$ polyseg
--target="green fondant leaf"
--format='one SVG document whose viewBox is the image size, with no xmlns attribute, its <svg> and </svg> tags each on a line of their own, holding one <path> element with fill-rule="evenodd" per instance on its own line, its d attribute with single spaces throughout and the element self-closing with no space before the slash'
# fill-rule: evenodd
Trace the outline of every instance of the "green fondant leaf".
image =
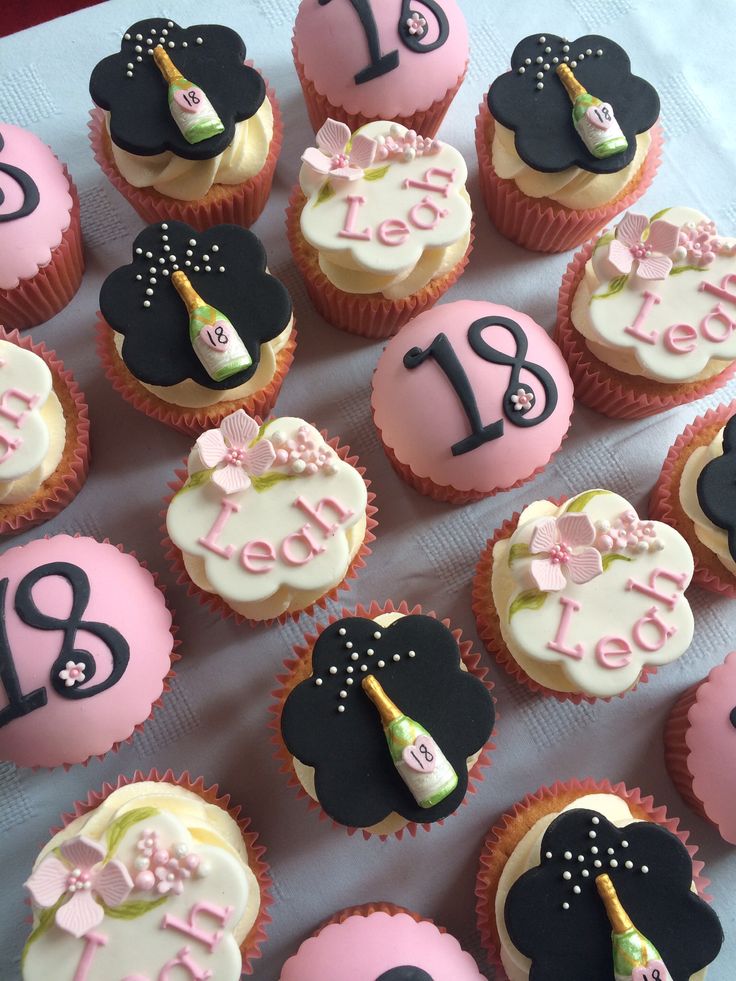
<svg viewBox="0 0 736 981">
<path fill-rule="evenodd" d="M 633 558 L 617 553 L 607 553 L 602 556 L 602 563 L 603 571 L 606 572 L 612 563 L 618 560 L 629 562 L 631 562 Z"/>
<path fill-rule="evenodd" d="M 110 907 L 105 904 L 102 904 L 106 916 L 115 919 L 131 920 L 142 916 L 166 902 L 169 897 L 166 894 L 153 900 L 135 900 L 123 903 L 116 907 Z"/>
<path fill-rule="evenodd" d="M 390 164 L 385 166 L 364 171 L 363 180 L 370 181 L 376 181 L 385 177 L 390 168 Z"/>
<path fill-rule="evenodd" d="M 582 512 L 591 500 L 597 496 L 610 493 L 609 491 L 597 489 L 586 492 L 580 495 L 570 502 L 565 509 L 565 513 L 578 513 Z"/>
<path fill-rule="evenodd" d="M 650 224 L 657 220 L 661 218 L 668 212 L 673 209 L 671 207 L 667 207 L 662 209 L 654 214 L 650 219 Z"/>
<path fill-rule="evenodd" d="M 314 202 L 314 206 L 315 208 L 320 205 L 331 199 L 336 193 L 331 184 L 327 180 L 320 190 Z"/>
<path fill-rule="evenodd" d="M 508 564 L 511 565 L 516 561 L 521 559 L 530 557 L 531 553 L 528 543 L 518 543 L 511 546 L 509 553 Z"/>
<path fill-rule="evenodd" d="M 67 896 L 64 893 L 52 907 L 40 910 L 37 924 L 29 936 L 23 948 L 21 959 L 21 966 L 24 962 L 28 951 L 31 945 L 44 933 L 51 927 L 55 920 L 56 913 Z"/>
<path fill-rule="evenodd" d="M 249 444 L 249 448 L 254 446 L 258 441 L 262 439 L 269 422 L 263 422 L 259 428 L 257 434 Z"/>
<path fill-rule="evenodd" d="M 157 809 L 152 807 L 143 807 L 132 810 L 126 813 L 111 823 L 108 829 L 108 849 L 105 858 L 105 863 L 111 859 L 120 843 L 125 833 L 135 824 L 146 821 L 160 813 Z"/>
<path fill-rule="evenodd" d="M 174 497 L 207 483 L 210 479 L 215 467 L 198 471 L 189 476 L 183 486 L 175 493 Z"/>
<path fill-rule="evenodd" d="M 689 265 L 683 265 L 681 266 L 673 266 L 670 271 L 669 276 L 677 275 L 686 271 L 693 271 L 702 272 L 703 270 L 701 267 Z"/>
<path fill-rule="evenodd" d="M 593 252 L 597 251 L 599 248 L 603 247 L 608 244 L 615 239 L 615 233 L 611 232 L 607 232 L 598 239 L 594 247 Z"/>
<path fill-rule="evenodd" d="M 255 491 L 262 492 L 283 481 L 295 479 L 297 475 L 274 471 L 262 476 L 255 476 L 251 478 L 252 485 Z"/>
<path fill-rule="evenodd" d="M 536 610 L 540 609 L 546 601 L 549 594 L 536 589 L 532 589 L 523 592 L 518 595 L 511 604 L 509 612 L 509 620 L 518 612 L 525 609 Z"/>
<path fill-rule="evenodd" d="M 606 293 L 598 294 L 594 294 L 591 298 L 592 300 L 608 298 L 617 294 L 622 291 L 628 279 L 628 275 L 621 275 L 611 280 L 609 289 Z"/>
</svg>

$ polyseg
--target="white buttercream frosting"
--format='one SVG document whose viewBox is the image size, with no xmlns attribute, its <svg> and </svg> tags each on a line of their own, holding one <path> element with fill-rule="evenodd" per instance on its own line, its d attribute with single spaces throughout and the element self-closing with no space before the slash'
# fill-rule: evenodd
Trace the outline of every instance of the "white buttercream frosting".
<svg viewBox="0 0 736 981">
<path fill-rule="evenodd" d="M 736 562 L 730 552 L 727 532 L 713 523 L 704 513 L 698 497 L 697 484 L 700 474 L 706 465 L 723 455 L 723 441 L 724 431 L 722 428 L 708 445 L 696 447 L 684 466 L 679 487 L 679 497 L 682 508 L 693 522 L 695 534 L 701 543 L 714 554 L 729 573 L 736 576 Z"/>
</svg>

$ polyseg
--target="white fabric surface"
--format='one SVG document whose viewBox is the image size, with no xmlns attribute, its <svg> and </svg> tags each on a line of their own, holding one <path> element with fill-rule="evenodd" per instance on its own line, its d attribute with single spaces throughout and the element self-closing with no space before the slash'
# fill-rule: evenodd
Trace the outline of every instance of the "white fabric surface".
<svg viewBox="0 0 736 981">
<path fill-rule="evenodd" d="M 670 444 L 686 423 L 706 407 L 703 402 L 636 424 L 611 421 L 579 407 L 562 453 L 533 484 L 468 507 L 450 507 L 415 495 L 391 470 L 373 430 L 369 410 L 370 376 L 382 346 L 333 330 L 312 311 L 291 261 L 284 233 L 284 210 L 310 131 L 291 57 L 290 38 L 296 0 L 211 0 L 206 5 L 189 0 L 115 0 L 0 41 L 0 118 L 33 129 L 68 163 L 81 194 L 88 267 L 82 288 L 70 306 L 32 334 L 57 350 L 86 392 L 92 417 L 93 461 L 89 482 L 73 504 L 47 526 L 19 538 L 73 531 L 124 543 L 162 575 L 180 628 L 182 661 L 163 711 L 120 753 L 69 771 L 31 773 L 0 764 L 0 850 L 3 888 L 0 897 L 0 979 L 19 977 L 19 953 L 27 932 L 22 884 L 59 813 L 107 779 L 154 767 L 201 774 L 240 801 L 268 849 L 275 902 L 269 940 L 254 972 L 257 981 L 277 981 L 281 964 L 319 922 L 344 906 L 383 899 L 407 905 L 448 927 L 486 965 L 476 936 L 473 892 L 478 854 L 486 831 L 519 797 L 555 780 L 590 775 L 640 786 L 690 827 L 704 857 L 728 941 L 709 979 L 733 979 L 736 960 L 736 852 L 681 803 L 663 767 L 662 726 L 673 699 L 736 647 L 736 604 L 693 588 L 690 598 L 697 616 L 696 642 L 686 656 L 622 701 L 578 707 L 533 697 L 490 663 L 500 714 L 495 762 L 474 798 L 443 826 L 399 842 L 362 841 L 320 820 L 287 787 L 273 759 L 268 711 L 275 675 L 309 621 L 256 630 L 219 621 L 174 585 L 159 546 L 158 515 L 167 482 L 191 441 L 135 412 L 114 393 L 100 370 L 94 346 L 93 326 L 100 284 L 107 273 L 129 259 L 131 239 L 142 223 L 97 169 L 86 138 L 89 73 L 99 58 L 117 49 L 121 34 L 134 20 L 153 15 L 171 16 L 181 23 L 220 22 L 237 28 L 278 94 L 285 115 L 286 137 L 270 203 L 255 229 L 265 242 L 272 269 L 293 291 L 300 337 L 296 359 L 277 409 L 302 416 L 338 435 L 361 455 L 378 497 L 380 525 L 374 553 L 345 603 L 394 598 L 439 611 L 477 642 L 470 601 L 470 580 L 479 550 L 499 522 L 530 500 L 604 486 L 620 492 L 645 513 L 647 496 Z M 736 227 L 732 85 L 728 76 L 736 11 L 733 0 L 682 0 L 667 5 L 651 0 L 517 0 L 515 4 L 464 0 L 472 42 L 471 70 L 441 132 L 466 154 L 477 221 L 475 249 L 465 276 L 447 299 L 487 298 L 523 309 L 549 328 L 553 323 L 558 285 L 569 256 L 537 256 L 506 243 L 492 229 L 480 202 L 473 138 L 476 108 L 491 79 L 506 67 L 514 43 L 537 29 L 575 36 L 592 31 L 610 35 L 629 49 L 635 69 L 658 86 L 667 138 L 662 169 L 641 206 L 649 214 L 669 204 L 691 204 L 712 216 L 726 234 Z M 735 383 L 704 402 L 713 405 L 736 396 Z"/>
</svg>

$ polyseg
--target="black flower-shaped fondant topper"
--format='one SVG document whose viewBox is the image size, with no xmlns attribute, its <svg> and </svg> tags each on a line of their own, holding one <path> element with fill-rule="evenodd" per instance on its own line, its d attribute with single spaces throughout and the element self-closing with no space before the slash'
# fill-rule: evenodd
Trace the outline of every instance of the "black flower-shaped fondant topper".
<svg viewBox="0 0 736 981">
<path fill-rule="evenodd" d="M 422 615 L 407 615 L 384 628 L 369 618 L 346 618 L 329 625 L 320 636 L 312 652 L 312 676 L 294 688 L 285 702 L 281 720 L 282 736 L 291 755 L 314 770 L 317 795 L 324 811 L 338 823 L 351 827 L 371 828 L 395 811 L 409 821 L 421 823 L 438 821 L 452 813 L 465 797 L 468 781 L 467 760 L 486 745 L 494 725 L 494 703 L 484 683 L 461 667 L 460 651 L 451 631 L 435 618 Z M 401 712 L 426 729 L 459 778 L 454 791 L 432 807 L 420 807 L 394 764 L 378 712 L 360 684 L 366 676 L 374 676 Z"/>
<path fill-rule="evenodd" d="M 723 454 L 710 462 L 704 467 L 699 476 L 697 486 L 698 499 L 704 513 L 714 524 L 727 532 L 730 555 L 736 560 L 736 414 L 726 424 L 723 437 Z"/>
<path fill-rule="evenodd" d="M 172 221 L 149 226 L 137 236 L 133 246 L 133 262 L 112 272 L 103 284 L 100 296 L 101 313 L 112 329 L 123 336 L 122 359 L 133 375 L 144 384 L 167 387 L 191 380 L 210 390 L 230 390 L 246 383 L 255 373 L 261 360 L 261 345 L 277 337 L 288 326 L 292 315 L 291 298 L 282 283 L 266 271 L 266 254 L 261 241 L 251 232 L 237 225 L 219 225 L 201 233 L 184 223 Z M 182 270 L 203 300 L 229 318 L 252 360 L 249 367 L 220 381 L 213 380 L 204 368 L 190 339 L 188 310 L 172 283 L 172 272 Z"/>
<path fill-rule="evenodd" d="M 498 77 L 491 86 L 487 102 L 493 117 L 501 124 L 514 132 L 516 152 L 526 164 L 538 171 L 555 173 L 574 166 L 598 174 L 618 172 L 633 161 L 636 151 L 636 135 L 650 129 L 658 119 L 660 108 L 659 95 L 650 83 L 632 73 L 629 56 L 618 44 L 600 35 L 588 35 L 572 41 L 550 34 L 534 34 L 522 40 L 513 51 L 510 71 Z M 610 105 L 628 144 L 626 151 L 601 159 L 589 151 L 574 126 L 571 100 L 557 72 L 559 64 L 567 64 L 583 87 L 593 96 Z"/>
<path fill-rule="evenodd" d="M 595 811 L 578 808 L 561 813 L 546 830 L 540 846 L 541 863 L 523 874 L 510 889 L 505 906 L 506 925 L 513 945 L 532 962 L 530 977 L 537 981 L 589 981 L 614 977 L 611 926 L 596 885 L 596 876 L 609 875 L 623 907 L 638 931 L 656 948 L 674 981 L 687 981 L 715 959 L 723 942 L 722 928 L 714 910 L 691 890 L 693 875 L 692 861 L 686 847 L 675 835 L 657 824 L 638 821 L 620 829 Z"/>
<path fill-rule="evenodd" d="M 90 82 L 90 92 L 95 104 L 110 113 L 110 132 L 113 142 L 122 149 L 135 155 L 148 156 L 170 151 L 180 157 L 193 160 L 211 159 L 224 151 L 233 140 L 236 124 L 253 116 L 265 100 L 265 84 L 260 74 L 253 68 L 244 64 L 246 53 L 245 44 L 237 33 L 224 26 L 205 24 L 183 29 L 170 19 L 154 18 L 133 24 L 123 36 L 120 52 L 103 59 L 93 70 Z M 153 58 L 153 50 L 159 44 L 163 46 L 182 76 L 204 92 L 224 125 L 224 131 L 198 143 L 189 143 L 176 124 L 169 108 L 167 85 Z"/>
</svg>

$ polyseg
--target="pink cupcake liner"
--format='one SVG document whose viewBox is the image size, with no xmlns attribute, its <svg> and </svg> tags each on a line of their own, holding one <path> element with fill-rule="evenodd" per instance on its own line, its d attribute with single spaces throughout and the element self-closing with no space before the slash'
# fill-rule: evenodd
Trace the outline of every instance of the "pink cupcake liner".
<svg viewBox="0 0 736 981">
<path fill-rule="evenodd" d="M 560 798 L 560 809 L 573 800 L 591 793 L 612 793 L 626 801 L 635 819 L 642 819 L 658 824 L 677 836 L 685 846 L 691 858 L 693 867 L 693 881 L 700 896 L 708 902 L 711 898 L 705 891 L 711 881 L 702 874 L 704 863 L 694 858 L 699 847 L 689 842 L 690 833 L 680 828 L 679 819 L 668 816 L 665 806 L 656 806 L 652 796 L 643 796 L 639 788 L 628 789 L 623 783 L 612 784 L 606 780 L 599 781 L 589 778 L 556 783 L 550 787 L 543 787 L 514 805 L 513 809 L 500 817 L 487 836 L 481 852 L 475 893 L 477 898 L 476 909 L 478 930 L 489 960 L 495 967 L 497 981 L 509 981 L 500 957 L 500 942 L 496 927 L 495 901 L 500 875 L 515 845 L 536 820 L 556 809 L 556 799 Z"/>
<path fill-rule="evenodd" d="M 208 592 L 195 584 L 188 575 L 180 549 L 169 538 L 166 527 L 166 516 L 169 504 L 187 479 L 186 457 L 183 461 L 183 467 L 175 471 L 175 480 L 167 484 L 171 491 L 164 500 L 164 507 L 160 514 L 162 523 L 159 529 L 163 536 L 161 543 L 169 566 L 178 584 L 187 586 L 187 596 L 196 598 L 203 607 L 227 620 L 231 618 L 238 624 L 246 623 L 251 627 L 269 626 L 277 622 L 283 624 L 291 620 L 296 621 L 301 616 L 312 616 L 318 609 L 326 609 L 328 601 L 335 600 L 341 592 L 350 590 L 351 582 L 365 565 L 365 560 L 371 553 L 370 545 L 375 539 L 374 529 L 379 525 L 375 516 L 378 510 L 374 504 L 375 494 L 370 491 L 371 482 L 365 475 L 365 468 L 359 465 L 359 457 L 350 454 L 350 446 L 340 446 L 338 437 L 328 439 L 325 431 L 320 431 L 323 438 L 340 458 L 355 468 L 364 480 L 368 493 L 366 533 L 363 542 L 351 561 L 343 580 L 311 605 L 301 610 L 283 613 L 277 617 L 260 620 L 250 619 L 238 613 L 219 595 Z M 260 425 L 261 419 L 255 418 Z"/>
<path fill-rule="evenodd" d="M 62 361 L 42 343 L 33 343 L 29 337 L 21 337 L 17 330 L 7 331 L 0 328 L 0 339 L 8 341 L 34 353 L 45 361 L 52 373 L 54 391 L 62 406 L 67 426 L 65 448 L 59 465 L 29 500 L 15 505 L 0 505 L 0 536 L 18 533 L 49 520 L 65 508 L 81 490 L 87 478 L 89 466 L 89 431 L 90 427 L 87 403 L 71 372 L 66 369 Z"/>
<path fill-rule="evenodd" d="M 292 365 L 297 344 L 296 320 L 292 319 L 292 329 L 288 342 L 277 355 L 275 374 L 262 389 L 243 398 L 217 402 L 211 405 L 191 409 L 164 401 L 145 388 L 126 367 L 115 346 L 113 330 L 98 310 L 95 327 L 97 351 L 105 374 L 115 390 L 138 411 L 187 435 L 198 436 L 207 429 L 216 428 L 225 417 L 240 408 L 244 408 L 249 415 L 265 418 L 272 412 L 284 381 Z"/>
<path fill-rule="evenodd" d="M 504 237 L 529 250 L 551 253 L 565 252 L 587 241 L 616 216 L 630 207 L 647 191 L 659 167 L 664 139 L 661 124 L 654 124 L 650 149 L 639 173 L 613 202 L 603 207 L 580 210 L 566 208 L 547 198 L 536 199 L 528 197 L 521 192 L 513 180 L 499 178 L 493 167 L 491 151 L 495 122 L 485 100 L 481 103 L 476 123 L 476 141 L 482 193 L 490 218 L 497 229 Z"/>
<path fill-rule="evenodd" d="M 574 327 L 571 317 L 572 304 L 587 262 L 594 250 L 595 242 L 590 240 L 573 258 L 567 268 L 560 289 L 554 338 L 567 361 L 574 384 L 576 399 L 592 409 L 608 417 L 632 420 L 646 418 L 704 397 L 718 390 L 728 382 L 736 370 L 736 362 L 711 378 L 696 382 L 670 385 L 642 377 L 620 372 L 599 360 L 589 349 L 583 337 Z"/>
<path fill-rule="evenodd" d="M 273 718 L 269 721 L 269 728 L 273 730 L 271 741 L 276 748 L 275 756 L 279 763 L 280 771 L 288 775 L 287 784 L 296 791 L 297 798 L 305 800 L 310 811 L 318 811 L 318 817 L 351 836 L 360 831 L 365 841 L 377 837 L 383 842 L 392 837 L 401 840 L 405 832 L 414 838 L 419 829 L 430 832 L 434 824 L 443 825 L 447 819 L 420 825 L 411 821 L 403 828 L 391 834 L 374 834 L 363 829 L 341 825 L 329 817 L 322 809 L 319 803 L 311 798 L 298 780 L 293 767 L 293 759 L 282 739 L 280 722 L 284 704 L 289 694 L 298 682 L 309 676 L 308 658 L 321 633 L 330 625 L 340 619 L 353 616 L 372 619 L 381 614 L 398 613 L 405 615 L 419 615 L 424 612 L 419 604 L 410 608 L 404 600 L 396 607 L 391 600 L 382 605 L 374 601 L 367 607 L 361 604 L 353 609 L 343 608 L 339 614 L 331 614 L 326 623 L 316 625 L 316 632 L 304 635 L 303 642 L 293 647 L 293 656 L 284 662 L 284 673 L 277 675 L 278 687 L 271 693 L 274 703 L 268 709 Z M 487 677 L 488 669 L 481 665 L 480 655 L 472 651 L 472 641 L 462 640 L 462 630 L 451 627 L 450 619 L 441 619 L 442 624 L 450 629 L 459 647 L 462 660 L 469 672 L 483 682 L 489 692 L 493 693 L 494 685 Z M 485 778 L 483 770 L 492 765 L 491 755 L 495 748 L 496 725 L 469 773 L 467 791 L 461 806 L 469 804 L 469 796 L 476 793 L 478 784 Z M 427 615 L 439 620 L 435 612 L 429 611 Z M 492 695 L 495 709 L 496 700 Z"/>
<path fill-rule="evenodd" d="M 126 199 L 146 223 L 173 220 L 185 222 L 201 232 L 217 224 L 230 223 L 250 227 L 263 212 L 270 194 L 276 165 L 283 143 L 283 125 L 280 107 L 274 92 L 266 80 L 266 93 L 273 110 L 274 130 L 267 158 L 260 172 L 238 185 L 215 184 L 204 198 L 198 201 L 183 201 L 163 195 L 151 188 L 135 188 L 121 175 L 115 164 L 112 154 L 103 111 L 96 107 L 90 111 L 89 137 L 95 159 L 111 183 Z M 252 62 L 245 63 L 252 67 Z"/>
<path fill-rule="evenodd" d="M 493 602 L 491 583 L 493 564 L 493 549 L 497 542 L 511 537 L 517 527 L 522 512 L 516 512 L 499 527 L 483 548 L 474 574 L 472 590 L 472 606 L 480 638 L 487 650 L 506 671 L 514 679 L 534 693 L 553 698 L 560 702 L 572 702 L 577 705 L 582 703 L 607 702 L 624 697 L 657 673 L 657 667 L 649 665 L 644 667 L 636 683 L 630 688 L 616 696 L 602 697 L 572 692 L 562 692 L 547 688 L 530 677 L 509 652 L 502 635 L 498 613 Z M 550 499 L 555 506 L 563 504 L 567 498 Z"/>
<path fill-rule="evenodd" d="M 258 834 L 250 829 L 251 819 L 241 816 L 241 805 L 231 805 L 230 794 L 221 794 L 217 784 L 207 786 L 202 777 L 193 779 L 187 771 L 177 775 L 170 768 L 163 773 L 155 769 L 147 773 L 136 770 L 132 777 L 120 775 L 115 783 L 105 782 L 99 791 L 90 791 L 86 799 L 73 803 L 72 810 L 61 814 L 59 825 L 51 829 L 52 836 L 62 830 L 77 818 L 85 815 L 96 809 L 115 791 L 133 784 L 148 781 L 172 784 L 196 794 L 206 802 L 219 807 L 230 815 L 240 828 L 246 848 L 250 867 L 258 883 L 261 901 L 258 917 L 241 947 L 244 974 L 253 974 L 254 963 L 262 954 L 261 947 L 267 938 L 267 926 L 273 921 L 268 911 L 273 901 L 271 896 L 272 880 L 269 867 L 264 858 L 267 849 L 258 843 Z"/>
<path fill-rule="evenodd" d="M 420 290 L 402 299 L 392 300 L 381 296 L 346 293 L 333 285 L 320 269 L 317 259 L 317 253 L 302 236 L 300 225 L 300 214 L 306 200 L 298 184 L 292 192 L 286 214 L 287 235 L 295 263 L 303 279 L 310 298 L 317 312 L 333 326 L 344 331 L 372 339 L 387 338 L 395 334 L 410 321 L 433 306 L 458 280 L 468 263 L 474 240 L 474 224 L 471 224 L 470 241 L 466 253 L 453 269 L 440 278 L 432 281 Z"/>
<path fill-rule="evenodd" d="M 314 83 L 306 77 L 304 68 L 298 57 L 295 38 L 292 36 L 292 49 L 295 67 L 300 81 L 310 122 L 316 133 L 328 117 L 346 123 L 353 132 L 370 122 L 381 120 L 380 116 L 369 117 L 359 113 L 351 113 L 339 106 L 334 106 L 327 98 L 319 92 Z M 418 110 L 407 116 L 393 116 L 392 120 L 429 138 L 435 136 L 452 102 L 464 81 L 468 66 L 467 62 L 464 71 L 442 99 L 437 100 L 425 110 Z"/>
<path fill-rule="evenodd" d="M 695 570 L 693 581 L 703 588 L 728 598 L 736 598 L 736 580 L 709 549 L 700 542 L 695 533 L 693 523 L 683 510 L 679 500 L 679 489 L 683 469 L 692 452 L 700 446 L 708 444 L 736 412 L 736 401 L 721 405 L 696 418 L 675 441 L 668 453 L 661 472 L 653 489 L 650 501 L 650 513 L 652 517 L 673 527 L 686 539 L 695 557 Z"/>
<path fill-rule="evenodd" d="M 30 279 L 21 280 L 18 286 L 12 289 L 0 290 L 0 323 L 8 330 L 21 330 L 39 325 L 49 320 L 69 304 L 80 286 L 85 266 L 83 252 L 79 197 L 66 165 L 61 165 L 69 184 L 69 192 L 73 200 L 69 226 L 63 234 L 61 242 L 53 252 L 50 263 L 42 268 Z"/>
<path fill-rule="evenodd" d="M 698 690 L 705 680 L 703 679 L 684 692 L 676 701 L 666 721 L 664 735 L 666 767 L 670 777 L 682 799 L 693 811 L 712 824 L 702 801 L 695 795 L 693 785 L 693 775 L 689 772 L 688 761 L 690 752 L 686 742 L 686 736 L 690 727 L 689 712 L 696 702 Z"/>
</svg>

